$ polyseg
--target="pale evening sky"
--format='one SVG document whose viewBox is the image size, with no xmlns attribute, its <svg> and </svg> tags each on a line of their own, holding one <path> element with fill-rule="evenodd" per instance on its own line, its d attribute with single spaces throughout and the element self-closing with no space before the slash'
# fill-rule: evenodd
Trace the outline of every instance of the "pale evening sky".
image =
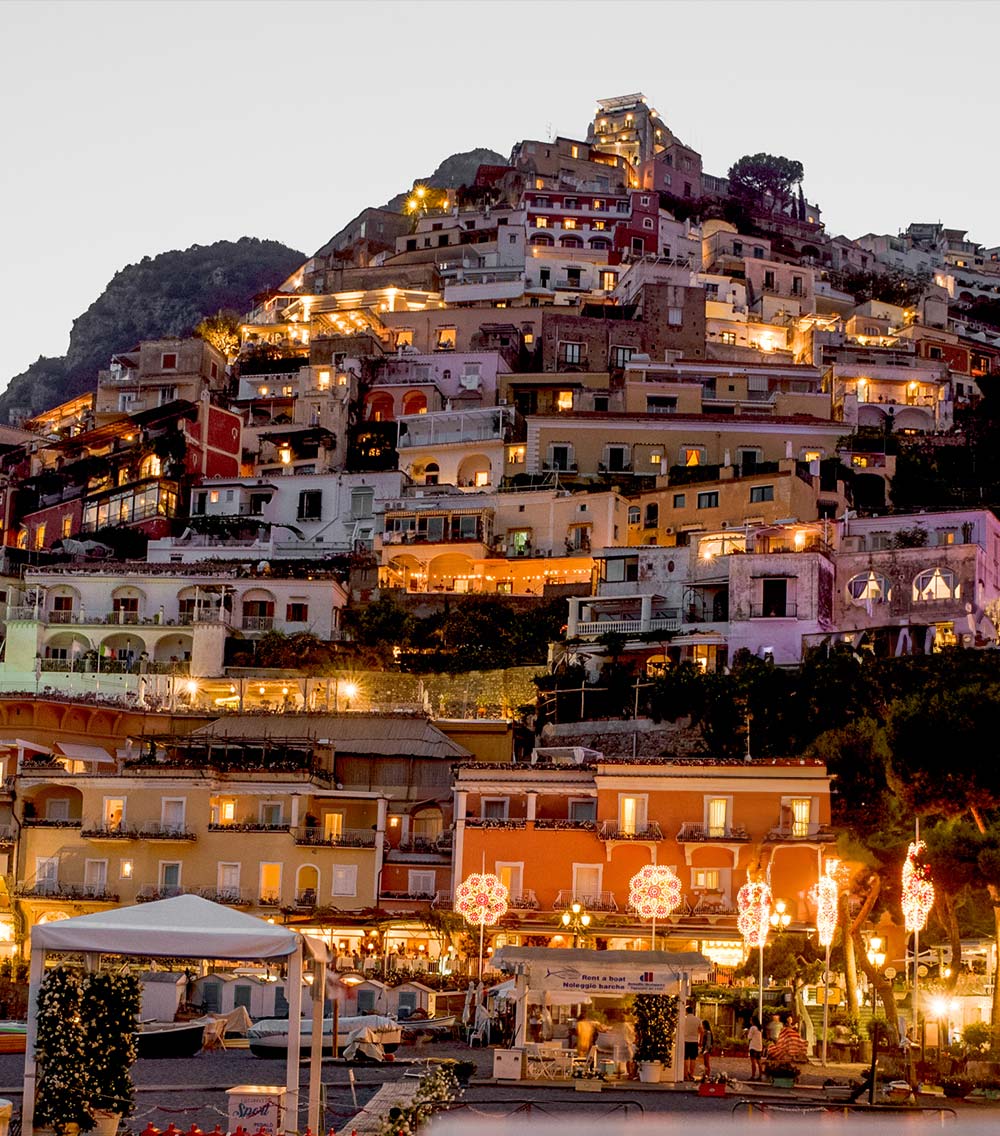
<svg viewBox="0 0 1000 1136">
<path fill-rule="evenodd" d="M 8 0 L 0 5 L 0 110 L 3 126 L 0 387 L 38 356 L 65 353 L 72 320 L 95 300 L 115 271 L 149 254 L 248 235 L 279 240 L 310 254 L 366 204 L 380 204 L 454 152 L 484 145 L 506 154 L 517 139 L 584 134 L 596 98 L 641 90 L 677 135 L 702 153 L 707 173 L 723 174 L 739 155 L 764 150 L 803 161 L 807 195 L 820 204 L 830 233 L 895 232 L 912 220 L 942 220 L 988 245 L 1000 244 L 1000 220 L 995 210 L 1000 154 L 995 144 L 1000 95 L 987 55 L 1000 30 L 1000 7 L 994 2 L 684 2 L 468 0 L 381 3 L 182 0 L 117 2 Z"/>
</svg>

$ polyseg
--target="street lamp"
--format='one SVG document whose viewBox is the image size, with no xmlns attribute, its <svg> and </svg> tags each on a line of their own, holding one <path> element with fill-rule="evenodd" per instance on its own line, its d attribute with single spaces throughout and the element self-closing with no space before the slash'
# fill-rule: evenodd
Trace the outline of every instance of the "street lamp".
<svg viewBox="0 0 1000 1136">
<path fill-rule="evenodd" d="M 870 964 L 876 971 L 881 971 L 886 959 L 886 955 L 882 948 L 883 945 L 880 937 L 876 936 L 869 939 L 867 957 Z"/>
<path fill-rule="evenodd" d="M 564 928 L 573 932 L 573 948 L 577 947 L 578 936 L 585 935 L 591 921 L 591 916 L 580 902 L 574 901 L 567 910 L 562 913 L 561 922 Z"/>
<path fill-rule="evenodd" d="M 792 917 L 790 913 L 786 910 L 786 904 L 784 900 L 779 899 L 775 903 L 774 909 L 770 916 L 770 923 L 778 932 L 785 930 L 790 924 Z"/>
</svg>

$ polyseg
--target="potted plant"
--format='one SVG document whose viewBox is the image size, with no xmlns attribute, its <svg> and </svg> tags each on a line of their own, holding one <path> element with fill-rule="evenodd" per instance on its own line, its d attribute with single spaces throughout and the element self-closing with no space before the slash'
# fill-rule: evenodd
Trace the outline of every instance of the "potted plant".
<svg viewBox="0 0 1000 1136">
<path fill-rule="evenodd" d="M 136 1038 L 137 1018 L 141 1008 L 141 991 L 139 981 L 131 975 L 99 972 L 86 975 L 81 984 L 80 1016 L 84 1025 L 89 1058 L 90 1104 L 94 1111 L 96 1136 L 116 1136 L 121 1118 L 134 1112 L 134 1088 L 131 1076 L 131 1068 L 137 1057 Z"/>
<path fill-rule="evenodd" d="M 473 1061 L 448 1059 L 437 1063 L 452 1073 L 455 1077 L 459 1085 L 467 1086 L 472 1076 L 476 1070 L 476 1066 Z"/>
<path fill-rule="evenodd" d="M 765 1071 L 770 1078 L 773 1085 L 780 1088 L 793 1088 L 801 1072 L 797 1065 L 787 1061 L 765 1062 Z"/>
<path fill-rule="evenodd" d="M 950 1099 L 962 1099 L 968 1095 L 973 1089 L 972 1081 L 967 1078 L 958 1076 L 948 1076 L 941 1079 L 941 1085 L 945 1096 Z"/>
<path fill-rule="evenodd" d="M 678 1000 L 675 996 L 655 994 L 644 994 L 634 997 L 633 1010 L 636 1041 L 635 1060 L 638 1066 L 639 1080 L 644 1083 L 656 1083 L 660 1081 L 663 1067 L 671 1065 L 678 1018 Z"/>
</svg>

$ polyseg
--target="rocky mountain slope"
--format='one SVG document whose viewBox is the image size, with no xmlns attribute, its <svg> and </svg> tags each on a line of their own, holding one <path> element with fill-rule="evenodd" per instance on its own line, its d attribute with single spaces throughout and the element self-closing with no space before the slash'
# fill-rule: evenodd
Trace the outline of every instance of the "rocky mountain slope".
<svg viewBox="0 0 1000 1136">
<path fill-rule="evenodd" d="M 204 316 L 226 308 L 245 313 L 256 294 L 281 282 L 306 259 L 304 255 L 277 242 L 246 237 L 235 242 L 225 241 L 166 252 L 119 270 L 92 306 L 74 321 L 67 355 L 60 357 L 42 357 L 13 379 L 0 397 L 0 422 L 16 420 L 41 411 L 93 388 L 98 370 L 107 366 L 113 352 L 134 348 L 140 340 L 172 335 L 188 335 Z"/>
</svg>

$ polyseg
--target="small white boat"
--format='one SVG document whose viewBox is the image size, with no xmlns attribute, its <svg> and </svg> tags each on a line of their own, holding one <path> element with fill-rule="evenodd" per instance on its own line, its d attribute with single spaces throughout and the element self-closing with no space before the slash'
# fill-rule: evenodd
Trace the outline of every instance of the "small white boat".
<svg viewBox="0 0 1000 1136">
<path fill-rule="evenodd" d="M 399 1023 L 404 1033 L 429 1032 L 446 1032 L 454 1027 L 458 1016 L 453 1014 L 429 1018 L 409 1018 Z"/>
<path fill-rule="evenodd" d="M 337 1051 L 342 1051 L 358 1031 L 368 1030 L 377 1036 L 379 1044 L 387 1051 L 394 1051 L 402 1041 L 402 1026 L 393 1018 L 381 1015 L 363 1015 L 338 1018 Z M 248 1032 L 249 1049 L 253 1055 L 260 1057 L 283 1058 L 287 1055 L 289 1028 L 289 1021 L 285 1019 L 264 1019 L 255 1023 Z M 300 1052 L 303 1057 L 308 1057 L 311 1043 L 312 1021 L 309 1017 L 300 1020 Z M 323 1055 L 333 1056 L 332 1034 L 333 1030 L 333 1018 L 325 1018 L 323 1024 Z"/>
</svg>

